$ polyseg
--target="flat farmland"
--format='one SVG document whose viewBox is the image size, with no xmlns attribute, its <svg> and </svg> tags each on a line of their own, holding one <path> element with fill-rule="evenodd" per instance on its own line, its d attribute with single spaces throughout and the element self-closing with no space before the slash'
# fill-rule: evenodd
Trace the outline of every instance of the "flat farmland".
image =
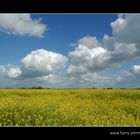
<svg viewBox="0 0 140 140">
<path fill-rule="evenodd" d="M 124 90 L 110 89 L 112 90 L 104 89 L 72 89 L 66 90 L 30 89 L 0 89 L 0 126 L 140 126 L 140 90 Z"/>
</svg>

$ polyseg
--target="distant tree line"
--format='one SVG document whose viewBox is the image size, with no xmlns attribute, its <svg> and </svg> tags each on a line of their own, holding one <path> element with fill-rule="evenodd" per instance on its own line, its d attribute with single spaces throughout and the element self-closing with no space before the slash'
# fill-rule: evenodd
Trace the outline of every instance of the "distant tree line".
<svg viewBox="0 0 140 140">
<path fill-rule="evenodd" d="M 115 89 L 128 90 L 128 89 L 131 90 L 140 90 L 140 88 L 115 88 L 111 87 L 101 88 L 94 87 L 88 88 L 78 88 L 80 87 L 74 88 L 45 88 L 41 86 L 35 86 L 31 87 L 21 87 L 17 89 L 54 89 L 58 90 L 56 89 L 62 90 L 75 89 L 106 89 L 110 90 Z M 8 87 L 5 89 L 13 89 L 9 87 Z"/>
<path fill-rule="evenodd" d="M 33 86 L 35 87 L 31 87 L 31 89 L 45 89 L 43 87 L 39 86 Z"/>
<path fill-rule="evenodd" d="M 51 89 L 49 88 L 44 88 L 41 86 L 32 86 L 34 87 L 24 88 L 26 87 L 22 87 L 19 89 Z"/>
</svg>

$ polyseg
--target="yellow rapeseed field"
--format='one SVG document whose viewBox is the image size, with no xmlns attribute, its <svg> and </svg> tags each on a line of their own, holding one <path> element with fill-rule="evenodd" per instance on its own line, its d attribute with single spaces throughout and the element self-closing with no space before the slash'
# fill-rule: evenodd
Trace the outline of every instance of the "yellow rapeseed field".
<svg viewBox="0 0 140 140">
<path fill-rule="evenodd" d="M 41 89 L 43 90 L 31 89 L 0 89 L 0 126 L 140 126 L 140 90 L 113 90 L 101 89 L 103 90 L 95 89 L 84 89 L 62 90 L 49 90 Z"/>
</svg>

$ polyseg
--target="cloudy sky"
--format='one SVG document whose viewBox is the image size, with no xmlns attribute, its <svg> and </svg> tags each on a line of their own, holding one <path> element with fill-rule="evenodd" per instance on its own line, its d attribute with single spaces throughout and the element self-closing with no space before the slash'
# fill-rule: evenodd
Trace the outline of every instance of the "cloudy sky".
<svg viewBox="0 0 140 140">
<path fill-rule="evenodd" d="M 0 87 L 25 87 L 40 86 L 52 88 L 62 88 L 93 87 L 102 88 L 106 87 L 123 88 L 138 88 L 140 84 L 140 14 L 0 14 Z"/>
</svg>

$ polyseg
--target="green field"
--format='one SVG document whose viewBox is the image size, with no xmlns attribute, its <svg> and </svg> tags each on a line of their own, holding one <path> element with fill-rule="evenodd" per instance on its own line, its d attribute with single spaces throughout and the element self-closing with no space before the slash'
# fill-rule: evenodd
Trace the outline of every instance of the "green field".
<svg viewBox="0 0 140 140">
<path fill-rule="evenodd" d="M 66 90 L 48 90 L 42 89 L 44 90 L 30 89 L 0 89 L 0 126 L 140 126 L 140 90 L 106 90 L 88 89 Z"/>
</svg>

